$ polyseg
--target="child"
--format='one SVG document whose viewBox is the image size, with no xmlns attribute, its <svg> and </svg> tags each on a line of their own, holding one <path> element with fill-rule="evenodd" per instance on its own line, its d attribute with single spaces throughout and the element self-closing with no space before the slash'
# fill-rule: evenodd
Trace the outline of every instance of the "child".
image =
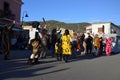
<svg viewBox="0 0 120 80">
<path fill-rule="evenodd" d="M 57 42 L 56 42 L 55 47 L 55 51 L 58 62 L 59 61 L 63 60 L 62 59 L 62 50 L 61 43 Z"/>
</svg>

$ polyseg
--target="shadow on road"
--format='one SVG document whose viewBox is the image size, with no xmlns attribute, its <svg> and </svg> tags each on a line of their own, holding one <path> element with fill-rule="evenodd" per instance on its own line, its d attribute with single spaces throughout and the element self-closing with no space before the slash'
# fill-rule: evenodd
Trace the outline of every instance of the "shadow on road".
<svg viewBox="0 0 120 80">
<path fill-rule="evenodd" d="M 88 54 L 81 56 L 82 55 L 78 55 L 74 57 L 72 57 L 70 58 L 70 62 L 82 60 L 86 60 L 93 59 L 101 57 L 105 57 L 106 56 L 107 57 L 105 53 L 101 54 L 103 55 L 95 56 L 92 55 L 94 54 Z M 111 53 L 110 57 L 111 56 L 118 55 L 120 53 Z"/>
<path fill-rule="evenodd" d="M 26 65 L 25 60 L 26 59 L 13 59 L 15 60 L 2 61 L 2 63 L 0 65 L 0 80 L 11 79 L 20 78 L 18 79 L 23 78 L 27 78 L 39 76 L 40 77 L 42 75 L 53 73 L 54 73 L 58 72 L 67 70 L 70 68 L 55 69 L 53 68 L 57 66 L 57 63 L 53 63 L 53 64 L 50 62 L 55 62 L 55 60 L 45 61 L 41 61 L 40 60 L 41 64 L 35 65 Z M 44 63 L 48 63 L 49 64 L 44 64 Z"/>
<path fill-rule="evenodd" d="M 71 62 L 83 60 L 87 60 L 94 59 L 102 57 L 106 57 L 105 56 L 107 57 L 105 52 L 103 52 L 100 56 L 100 54 L 96 56 L 95 56 L 94 52 L 91 54 L 87 54 L 83 53 L 83 54 L 80 52 L 73 51 L 72 53 L 74 53 L 70 56 L 69 61 Z M 118 55 L 120 53 L 111 53 L 110 57 L 111 56 Z"/>
<path fill-rule="evenodd" d="M 66 68 L 54 69 L 54 67 L 55 67 L 59 64 L 61 64 L 56 62 L 57 60 L 52 58 L 44 59 L 40 59 L 40 64 L 36 65 L 27 65 L 26 63 L 28 58 L 30 54 L 30 51 L 12 51 L 11 55 L 10 53 L 10 58 L 12 59 L 8 60 L 3 60 L 3 54 L 0 55 L 0 80 L 10 79 L 17 78 L 15 79 L 20 78 L 28 78 L 32 77 L 39 76 L 52 73 L 63 71 L 67 70 L 70 68 Z"/>
<path fill-rule="evenodd" d="M 57 64 L 61 64 L 55 60 L 57 59 L 54 59 L 51 58 L 40 60 L 40 64 L 36 65 L 26 65 L 26 62 L 29 56 L 30 52 L 28 51 L 23 51 L 25 52 L 19 51 L 21 52 L 17 51 L 13 51 L 15 52 L 12 52 L 11 56 L 11 60 L 8 60 L 6 61 L 2 59 L 2 55 L 0 55 L 0 80 L 10 79 L 15 78 L 28 78 L 32 77 L 41 76 L 47 74 L 49 74 L 63 71 L 68 70 L 71 68 L 67 68 L 53 69 L 59 65 Z M 70 62 L 78 61 L 83 60 L 95 59 L 96 58 L 105 56 L 105 54 L 101 56 L 95 57 L 97 56 L 93 56 L 92 54 L 88 54 L 83 56 L 79 55 L 75 58 L 70 59 Z M 110 56 L 112 56 L 116 55 L 119 53 L 115 53 Z M 61 63 L 63 63 L 62 61 Z"/>
</svg>

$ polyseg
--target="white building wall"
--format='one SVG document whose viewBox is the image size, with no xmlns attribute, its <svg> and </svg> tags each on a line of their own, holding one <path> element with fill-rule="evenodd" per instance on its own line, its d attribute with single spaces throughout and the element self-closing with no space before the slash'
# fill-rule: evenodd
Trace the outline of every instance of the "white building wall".
<svg viewBox="0 0 120 80">
<path fill-rule="evenodd" d="M 92 24 L 92 33 L 95 34 L 100 34 L 98 32 L 98 28 L 102 28 L 104 25 L 104 32 L 105 34 L 109 34 L 111 31 L 110 32 L 111 27 L 110 23 L 95 23 L 97 24 Z"/>
<path fill-rule="evenodd" d="M 95 34 L 98 34 L 100 38 L 101 37 L 105 35 L 115 34 L 120 35 L 120 28 L 116 25 L 111 22 L 105 22 L 103 23 L 94 23 L 90 26 L 92 26 L 91 31 L 93 32 L 91 33 L 94 37 Z M 103 26 L 104 24 L 104 33 L 102 34 L 103 33 L 98 33 L 98 28 L 102 28 Z M 89 32 L 86 28 L 86 33 L 90 32 L 90 30 Z M 114 33 L 115 30 L 116 33 Z"/>
<path fill-rule="evenodd" d="M 110 34 L 111 32 L 111 23 L 105 23 L 104 26 L 104 33 L 106 34 Z"/>
</svg>

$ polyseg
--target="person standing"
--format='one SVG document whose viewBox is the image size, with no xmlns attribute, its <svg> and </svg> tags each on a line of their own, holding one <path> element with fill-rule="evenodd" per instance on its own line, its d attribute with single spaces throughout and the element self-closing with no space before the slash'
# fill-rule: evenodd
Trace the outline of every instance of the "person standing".
<svg viewBox="0 0 120 80">
<path fill-rule="evenodd" d="M 93 40 L 93 39 L 90 35 L 90 33 L 88 33 L 88 37 L 85 39 L 86 45 L 86 54 L 91 54 L 92 52 Z"/>
<path fill-rule="evenodd" d="M 62 52 L 61 39 L 62 34 L 61 33 L 61 29 L 57 34 L 57 41 L 55 45 L 55 50 L 57 61 L 62 61 Z"/>
<path fill-rule="evenodd" d="M 32 27 L 29 33 L 29 42 L 28 43 L 29 47 L 32 47 L 32 52 L 29 58 L 27 64 L 28 62 L 28 64 L 39 63 L 38 58 L 39 58 L 39 54 L 38 54 L 40 46 L 41 46 L 40 43 L 41 33 L 40 35 L 38 29 L 39 23 L 37 22 L 33 22 Z M 34 63 L 33 61 L 34 59 Z"/>
<path fill-rule="evenodd" d="M 100 44 L 100 38 L 99 38 L 97 33 L 94 37 L 94 44 L 95 56 L 98 56 L 99 52 Z"/>
<path fill-rule="evenodd" d="M 103 53 L 103 39 L 104 38 L 100 37 L 100 46 L 99 51 L 99 55 L 102 55 Z"/>
<path fill-rule="evenodd" d="M 57 39 L 57 33 L 56 29 L 54 29 L 52 30 L 51 39 L 51 43 L 52 53 L 52 57 L 56 56 L 55 55 L 55 46 Z"/>
<path fill-rule="evenodd" d="M 62 50 L 63 60 L 66 62 L 68 62 L 68 59 L 71 54 L 72 54 L 71 47 L 72 46 L 71 41 L 72 36 L 69 34 L 69 30 L 67 29 L 66 29 L 64 34 L 63 34 L 61 38 L 62 42 Z"/>
<path fill-rule="evenodd" d="M 48 41 L 48 36 L 46 32 L 48 31 L 46 29 L 42 29 L 41 36 L 42 34 L 41 40 L 41 44 L 40 57 L 40 58 L 44 59 L 42 58 L 46 58 L 46 53 L 48 49 L 48 43 L 47 45 Z"/>
<path fill-rule="evenodd" d="M 14 24 L 10 25 L 5 25 L 3 29 L 2 36 L 2 40 L 3 50 L 4 56 L 4 60 L 8 60 L 9 58 L 10 52 L 11 38 L 12 29 L 14 25 Z"/>
<path fill-rule="evenodd" d="M 85 34 L 84 33 L 80 33 L 80 46 L 81 44 L 80 49 L 81 55 L 85 55 L 86 53 L 86 47 L 85 38 Z"/>
<path fill-rule="evenodd" d="M 62 61 L 62 50 L 61 43 L 57 41 L 55 45 L 55 50 L 57 61 Z"/>
<path fill-rule="evenodd" d="M 106 56 L 110 56 L 112 51 L 112 43 L 113 39 L 111 37 L 107 39 L 105 39 L 106 45 Z"/>
<path fill-rule="evenodd" d="M 72 43 L 72 58 L 76 58 L 77 57 L 77 53 L 78 43 L 78 36 L 76 32 L 74 32 L 72 38 L 71 37 Z"/>
</svg>

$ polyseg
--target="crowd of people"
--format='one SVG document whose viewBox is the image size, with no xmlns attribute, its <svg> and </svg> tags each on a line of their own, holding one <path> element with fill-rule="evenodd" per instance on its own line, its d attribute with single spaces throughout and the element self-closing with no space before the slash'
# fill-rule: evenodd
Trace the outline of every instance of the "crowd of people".
<svg viewBox="0 0 120 80">
<path fill-rule="evenodd" d="M 94 56 L 99 56 L 104 54 L 102 53 L 106 53 L 107 56 L 110 56 L 112 51 L 112 38 L 101 37 L 100 38 L 98 34 L 92 35 L 89 33 L 88 32 L 86 36 L 84 33 L 81 33 L 75 32 L 71 33 L 70 34 L 69 29 L 66 29 L 63 34 L 61 34 L 61 30 L 52 29 L 51 34 L 49 34 L 47 29 L 43 27 L 38 29 L 39 23 L 33 23 L 32 26 L 31 30 L 29 32 L 29 39 L 28 44 L 29 45 L 25 46 L 31 50 L 31 54 L 27 62 L 29 64 L 35 64 L 39 63 L 39 59 L 41 59 L 46 58 L 47 54 L 46 54 L 48 50 L 51 50 L 51 57 L 56 57 L 57 61 L 60 61 L 65 60 L 63 61 L 68 62 L 70 58 L 76 58 L 77 55 L 83 55 L 92 54 Z M 9 54 L 10 53 L 5 51 L 10 51 L 8 46 L 6 42 L 5 46 L 7 46 L 4 49 L 5 57 L 3 58 L 7 59 Z M 4 41 L 7 39 L 2 40 Z M 4 36 L 6 34 L 5 32 Z"/>
<path fill-rule="evenodd" d="M 74 32 L 71 34 L 67 28 L 64 32 L 64 34 L 61 34 L 61 30 L 57 31 L 56 29 L 53 29 L 50 34 L 47 33 L 47 29 L 43 28 L 38 28 L 38 25 L 40 24 L 35 24 L 35 25 L 33 24 L 32 32 L 30 32 L 30 35 L 32 34 L 29 39 L 29 46 L 33 47 L 31 48 L 32 52 L 28 60 L 28 64 L 39 63 L 39 58 L 41 59 L 46 58 L 46 54 L 49 49 L 53 52 L 51 52 L 51 57 L 57 57 L 55 58 L 59 61 L 65 60 L 63 61 L 68 62 L 70 57 L 74 58 L 78 55 L 82 55 L 91 54 L 94 56 L 98 56 L 103 55 L 104 51 L 108 57 L 109 56 L 110 56 L 112 48 L 112 38 L 99 37 L 99 35 L 98 34 L 92 35 L 89 33 L 88 32 L 86 36 L 84 33 L 80 33 Z M 34 33 L 35 36 L 33 36 Z"/>
</svg>

